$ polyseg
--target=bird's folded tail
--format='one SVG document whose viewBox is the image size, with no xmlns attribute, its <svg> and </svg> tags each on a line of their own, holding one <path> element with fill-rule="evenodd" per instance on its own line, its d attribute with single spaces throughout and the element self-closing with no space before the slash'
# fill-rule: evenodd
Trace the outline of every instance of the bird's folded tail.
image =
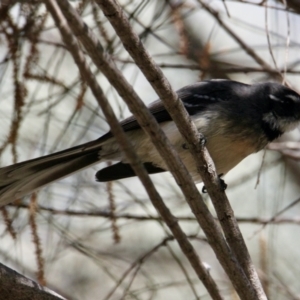
<svg viewBox="0 0 300 300">
<path fill-rule="evenodd" d="M 101 143 L 98 139 L 97 140 L 84 144 L 65 150 L 38 158 L 15 164 L 10 166 L 4 167 L 0 169 L 0 207 L 31 193 L 40 188 L 52 182 L 65 177 L 79 170 L 100 162 L 101 158 L 99 153 L 101 149 Z"/>
</svg>

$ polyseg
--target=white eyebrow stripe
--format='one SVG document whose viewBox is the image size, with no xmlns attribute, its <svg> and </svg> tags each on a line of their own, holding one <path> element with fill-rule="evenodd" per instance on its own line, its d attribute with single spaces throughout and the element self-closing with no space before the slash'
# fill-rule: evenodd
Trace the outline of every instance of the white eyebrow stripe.
<svg viewBox="0 0 300 300">
<path fill-rule="evenodd" d="M 275 96 L 271 94 L 270 93 L 269 98 L 276 101 L 281 101 L 281 99 L 280 99 Z"/>
<path fill-rule="evenodd" d="M 297 101 L 298 97 L 294 95 L 287 95 L 286 98 L 288 98 L 294 101 Z"/>
</svg>

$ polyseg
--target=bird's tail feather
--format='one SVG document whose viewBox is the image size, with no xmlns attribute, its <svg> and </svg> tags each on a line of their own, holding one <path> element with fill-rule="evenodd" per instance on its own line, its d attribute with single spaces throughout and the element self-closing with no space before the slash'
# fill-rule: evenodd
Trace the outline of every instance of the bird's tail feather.
<svg viewBox="0 0 300 300">
<path fill-rule="evenodd" d="M 65 150 L 38 158 L 8 166 L 0 169 L 0 206 L 2 206 L 31 193 L 39 188 L 59 179 L 67 176 L 79 170 L 99 162 L 101 159 L 100 157 L 101 143 L 97 140 L 84 144 Z"/>
</svg>

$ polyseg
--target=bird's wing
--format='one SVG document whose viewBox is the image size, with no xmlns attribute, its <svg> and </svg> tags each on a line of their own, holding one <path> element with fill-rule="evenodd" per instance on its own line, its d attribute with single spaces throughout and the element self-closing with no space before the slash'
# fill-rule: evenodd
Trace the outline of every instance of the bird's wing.
<svg viewBox="0 0 300 300">
<path fill-rule="evenodd" d="M 222 84 L 229 81 L 226 80 L 212 80 L 208 81 L 203 81 L 184 87 L 176 92 L 183 103 L 190 116 L 200 113 L 207 109 L 211 106 L 221 101 L 226 101 L 225 95 L 228 95 L 228 84 Z M 102 182 L 121 179 L 136 176 L 130 165 L 123 163 L 119 163 L 107 167 L 97 172 L 96 177 L 98 181 Z M 158 123 L 161 123 L 173 120 L 165 108 L 161 100 L 156 101 L 152 102 L 148 108 L 152 115 L 154 116 Z M 120 123 L 121 124 L 125 132 L 141 128 L 134 116 L 131 116 Z M 143 164 L 149 174 L 164 172 L 165 170 L 154 165 L 150 162 L 147 162 Z M 99 139 L 103 141 L 113 135 L 109 132 Z M 221 99 L 216 96 L 221 94 L 225 97 Z"/>
<path fill-rule="evenodd" d="M 210 80 L 208 81 L 202 81 L 185 87 L 177 91 L 178 96 L 182 101 L 184 105 L 190 116 L 192 116 L 205 110 L 211 105 L 213 105 L 221 101 L 226 101 L 225 95 L 229 94 L 228 93 L 228 82 L 234 83 L 234 81 L 222 80 Z M 173 120 L 165 108 L 162 101 L 160 99 L 151 103 L 148 107 L 149 111 L 154 117 L 158 123 L 161 123 Z M 136 119 L 133 115 L 120 122 L 120 124 L 125 132 L 130 131 L 141 128 Z M 99 141 L 104 141 L 112 136 L 111 131 L 99 138 Z M 216 96 L 221 94 L 225 96 L 221 99 Z M 226 82 L 227 84 L 221 84 Z M 237 83 L 241 85 L 241 83 Z"/>
</svg>

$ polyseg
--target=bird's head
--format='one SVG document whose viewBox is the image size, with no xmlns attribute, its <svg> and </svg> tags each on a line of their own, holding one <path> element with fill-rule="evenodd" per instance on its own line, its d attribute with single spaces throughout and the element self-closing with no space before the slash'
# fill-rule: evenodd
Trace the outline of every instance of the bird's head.
<svg viewBox="0 0 300 300">
<path fill-rule="evenodd" d="M 280 84 L 274 83 L 265 83 L 252 86 L 257 90 L 260 99 L 259 105 L 262 109 L 262 119 L 263 125 L 267 130 L 268 128 L 275 133 L 274 137 L 270 133 L 270 140 L 272 140 L 285 132 L 295 129 L 299 125 L 300 121 L 300 95 L 291 89 Z"/>
</svg>

